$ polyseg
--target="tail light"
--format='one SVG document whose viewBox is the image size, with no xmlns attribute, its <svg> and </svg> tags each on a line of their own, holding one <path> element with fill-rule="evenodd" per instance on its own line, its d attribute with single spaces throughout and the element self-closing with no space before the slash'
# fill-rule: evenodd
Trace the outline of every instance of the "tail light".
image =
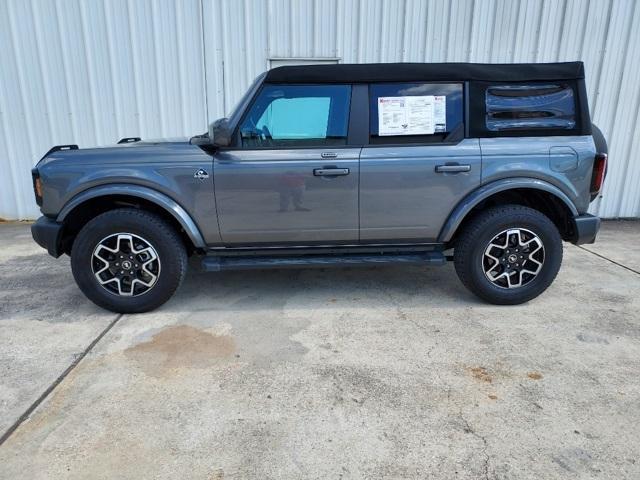
<svg viewBox="0 0 640 480">
<path fill-rule="evenodd" d="M 36 202 L 38 206 L 42 206 L 43 201 L 42 198 L 42 185 L 40 177 L 38 170 L 35 167 L 31 172 L 32 174 L 33 186 Z"/>
<path fill-rule="evenodd" d="M 596 195 L 601 191 L 606 174 L 607 169 L 608 155 L 605 153 L 597 153 L 595 156 L 592 176 L 591 183 L 590 191 L 592 195 Z"/>
</svg>

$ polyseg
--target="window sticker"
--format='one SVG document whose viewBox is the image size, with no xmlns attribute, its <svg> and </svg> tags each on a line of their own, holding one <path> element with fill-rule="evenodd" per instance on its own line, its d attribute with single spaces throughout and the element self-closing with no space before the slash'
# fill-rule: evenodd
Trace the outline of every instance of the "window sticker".
<svg viewBox="0 0 640 480">
<path fill-rule="evenodd" d="M 434 96 L 434 116 L 435 132 L 438 133 L 442 132 L 446 132 L 446 96 Z"/>
<path fill-rule="evenodd" d="M 378 97 L 378 136 L 409 135 L 428 135 L 446 131 L 446 96 L 430 96 Z"/>
</svg>

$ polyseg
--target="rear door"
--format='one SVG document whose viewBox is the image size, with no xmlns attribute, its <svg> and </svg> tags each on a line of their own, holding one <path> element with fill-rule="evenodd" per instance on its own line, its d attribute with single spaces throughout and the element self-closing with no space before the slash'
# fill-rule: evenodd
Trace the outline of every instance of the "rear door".
<svg viewBox="0 0 640 480">
<path fill-rule="evenodd" d="M 369 86 L 369 145 L 363 149 L 360 159 L 360 238 L 362 243 L 390 242 L 434 242 L 447 218 L 458 202 L 481 184 L 481 159 L 479 139 L 464 139 L 464 87 L 462 83 L 380 83 Z"/>
<path fill-rule="evenodd" d="M 214 176 L 216 200 L 222 240 L 225 245 L 254 245 L 283 244 L 308 245 L 326 243 L 356 243 L 358 239 L 358 187 L 360 147 L 347 146 L 351 89 L 351 85 L 264 85 L 241 121 L 237 148 L 226 149 L 218 152 L 214 159 Z"/>
</svg>

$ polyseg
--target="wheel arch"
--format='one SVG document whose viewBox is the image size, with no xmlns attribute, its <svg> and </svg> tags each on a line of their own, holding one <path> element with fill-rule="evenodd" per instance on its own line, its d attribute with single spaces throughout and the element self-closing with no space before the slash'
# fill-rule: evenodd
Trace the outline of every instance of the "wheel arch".
<svg viewBox="0 0 640 480">
<path fill-rule="evenodd" d="M 70 244 L 84 222 L 96 215 L 112 209 L 123 207 L 133 207 L 151 211 L 159 215 L 176 228 L 183 238 L 188 249 L 192 251 L 206 248 L 206 243 L 197 225 L 185 209 L 169 196 L 148 187 L 128 184 L 111 184 L 91 188 L 79 193 L 69 200 L 61 210 L 56 218 L 57 222 L 65 224 L 65 232 L 63 238 L 63 246 L 65 253 L 70 251 Z"/>
<path fill-rule="evenodd" d="M 557 187 L 547 182 L 537 179 L 519 178 L 513 179 L 499 180 L 483 186 L 477 189 L 465 197 L 455 208 L 446 221 L 438 237 L 438 241 L 444 243 L 451 243 L 464 225 L 480 211 L 489 206 L 509 204 L 518 204 L 528 206 L 535 209 L 548 216 L 555 223 L 564 240 L 569 240 L 574 236 L 572 218 L 580 214 L 569 197 Z"/>
</svg>

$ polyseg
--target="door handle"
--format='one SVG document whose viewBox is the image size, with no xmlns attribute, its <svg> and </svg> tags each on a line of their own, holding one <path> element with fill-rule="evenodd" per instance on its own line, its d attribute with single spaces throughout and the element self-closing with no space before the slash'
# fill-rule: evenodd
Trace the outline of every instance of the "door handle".
<svg viewBox="0 0 640 480">
<path fill-rule="evenodd" d="M 314 176 L 341 176 L 348 175 L 350 172 L 349 168 L 317 168 L 313 170 Z"/>
<path fill-rule="evenodd" d="M 449 164 L 443 165 L 437 165 L 435 168 L 435 172 L 440 173 L 452 173 L 469 172 L 471 169 L 471 165 Z"/>
<path fill-rule="evenodd" d="M 337 158 L 337 153 L 335 152 L 322 152 L 321 154 L 321 158 Z"/>
</svg>

